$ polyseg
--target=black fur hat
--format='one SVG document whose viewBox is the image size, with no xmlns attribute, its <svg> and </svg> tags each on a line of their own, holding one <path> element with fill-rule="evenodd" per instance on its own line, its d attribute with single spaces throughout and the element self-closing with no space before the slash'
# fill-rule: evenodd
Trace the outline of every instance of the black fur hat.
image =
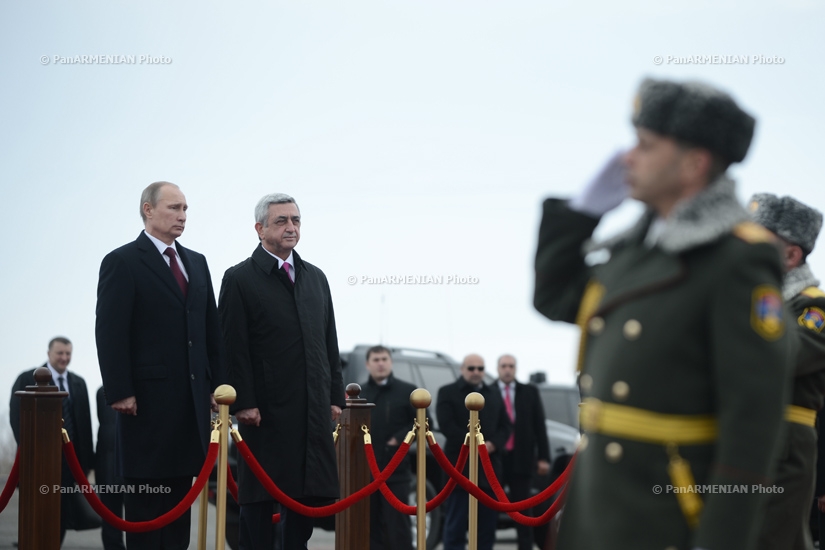
<svg viewBox="0 0 825 550">
<path fill-rule="evenodd" d="M 705 84 L 694 82 L 679 83 L 670 81 L 646 79 L 641 83 L 634 105 L 633 124 L 694 145 L 706 148 L 731 162 L 740 162 L 745 158 L 754 133 L 755 119 L 739 107 L 729 95 Z"/>
<path fill-rule="evenodd" d="M 798 245 L 808 254 L 812 251 L 822 226 L 823 216 L 821 212 L 798 201 L 789 196 L 779 197 L 765 192 L 751 196 L 748 207 L 755 222 L 763 226 L 786 240 Z"/>
</svg>

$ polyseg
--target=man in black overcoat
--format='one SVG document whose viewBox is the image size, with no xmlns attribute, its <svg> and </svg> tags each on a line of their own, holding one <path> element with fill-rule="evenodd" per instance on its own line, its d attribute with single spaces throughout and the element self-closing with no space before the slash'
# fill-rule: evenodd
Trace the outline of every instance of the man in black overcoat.
<svg viewBox="0 0 825 550">
<path fill-rule="evenodd" d="M 330 419 L 337 420 L 345 401 L 333 306 L 327 279 L 321 270 L 304 260 L 293 250 L 299 241 L 301 220 L 299 208 L 291 196 L 273 193 L 262 198 L 255 210 L 255 227 L 260 243 L 249 258 L 225 272 L 219 302 L 230 382 L 237 390 L 237 399 L 231 409 L 239 423 L 242 436 L 271 479 L 289 496 L 308 505 L 327 504 L 340 495 Z M 238 465 L 240 548 L 249 550 L 272 549 L 275 534 L 270 520 L 276 503 L 253 475 L 243 460 Z M 282 508 L 282 550 L 304 549 L 312 533 L 312 519 Z"/>
<path fill-rule="evenodd" d="M 530 497 L 530 485 L 533 474 L 546 475 L 550 472 L 550 454 L 543 406 L 538 390 L 535 386 L 521 383 L 515 379 L 517 364 L 514 356 L 506 354 L 498 359 L 498 371 L 499 377 L 496 384 L 500 391 L 513 432 L 502 450 L 503 480 L 509 487 L 509 497 L 511 501 L 519 501 Z M 516 523 L 518 550 L 529 550 L 533 548 L 533 528 Z"/>
<path fill-rule="evenodd" d="M 465 399 L 471 392 L 479 392 L 485 399 L 484 407 L 479 413 L 479 420 L 487 449 L 497 476 L 501 479 L 501 453 L 510 435 L 510 424 L 498 388 L 484 383 L 484 359 L 476 354 L 470 354 L 464 358 L 461 368 L 461 377 L 453 383 L 441 387 L 438 392 L 436 411 L 439 426 L 446 438 L 445 453 L 451 462 L 455 465 L 467 432 L 469 413 L 465 406 Z M 466 546 L 466 535 L 468 527 L 468 494 L 457 486 L 445 502 L 446 507 L 443 540 L 444 550 L 463 550 Z M 478 503 L 478 550 L 492 550 L 495 539 L 497 512 Z M 479 462 L 479 485 L 492 496 L 490 485 Z"/>
<path fill-rule="evenodd" d="M 67 369 L 71 359 L 72 343 L 66 337 L 55 337 L 49 343 L 47 355 L 48 361 L 43 366 L 48 368 L 52 375 L 51 384 L 56 386 L 62 391 L 68 391 L 68 397 L 64 398 L 63 409 L 64 426 L 73 442 L 79 463 L 87 475 L 92 468 L 94 459 L 89 400 L 85 379 Z M 36 385 L 34 377 L 35 368 L 25 371 L 19 375 L 12 389 L 10 404 L 10 420 L 15 439 L 20 444 L 20 397 L 14 394 L 18 391 L 25 391 L 26 387 Z M 61 497 L 61 523 L 60 536 L 62 542 L 67 529 L 76 529 L 76 524 L 72 500 L 76 495 L 64 493 Z M 65 458 L 61 457 L 62 465 L 61 483 L 63 487 L 74 487 L 74 480 Z"/>
<path fill-rule="evenodd" d="M 367 351 L 366 367 L 370 377 L 364 384 L 360 396 L 376 406 L 371 409 L 370 435 L 379 468 L 384 469 L 394 456 L 406 435 L 413 427 L 416 411 L 410 402 L 410 395 L 417 388 L 412 384 L 396 378 L 392 370 L 391 351 L 384 346 L 373 346 Z M 397 511 L 377 490 L 370 498 L 370 550 L 413 550 L 410 516 Z M 408 454 L 387 482 L 387 486 L 397 498 L 406 503 L 409 497 L 412 479 L 412 469 Z"/>
<path fill-rule="evenodd" d="M 176 239 L 184 232 L 187 205 L 185 197 L 176 184 L 156 181 L 143 191 L 140 209 L 145 228 L 136 240 L 109 253 L 102 261 L 98 287 L 96 338 L 99 362 L 107 403 L 118 413 L 116 450 L 119 474 L 129 483 L 145 490 L 125 494 L 125 519 L 132 521 L 152 520 L 170 510 L 182 500 L 204 463 L 209 442 L 211 409 L 218 409 L 211 394 L 223 381 L 220 328 L 210 274 L 204 255 L 183 247 Z M 127 533 L 127 546 L 131 549 L 185 549 L 189 546 L 190 514 L 188 510 L 180 519 L 161 529 L 144 533 Z"/>
</svg>

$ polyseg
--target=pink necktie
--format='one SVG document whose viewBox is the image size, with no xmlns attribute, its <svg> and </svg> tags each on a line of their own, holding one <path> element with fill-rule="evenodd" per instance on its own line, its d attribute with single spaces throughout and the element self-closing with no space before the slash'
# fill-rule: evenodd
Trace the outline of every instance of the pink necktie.
<svg viewBox="0 0 825 550">
<path fill-rule="evenodd" d="M 510 384 L 505 384 L 505 403 L 506 411 L 511 422 L 514 426 L 515 420 L 514 410 L 513 408 L 510 390 Z M 514 448 L 514 433 L 511 433 L 509 438 L 505 445 L 505 451 L 512 451 Z"/>
<path fill-rule="evenodd" d="M 294 285 L 294 279 L 291 272 L 290 268 L 290 264 L 284 262 L 283 266 L 282 266 L 288 277 L 291 283 Z"/>
<path fill-rule="evenodd" d="M 176 259 L 176 252 L 172 247 L 168 247 L 163 253 L 170 258 L 170 266 L 173 276 L 179 285 L 185 298 L 187 295 L 188 283 Z"/>
</svg>

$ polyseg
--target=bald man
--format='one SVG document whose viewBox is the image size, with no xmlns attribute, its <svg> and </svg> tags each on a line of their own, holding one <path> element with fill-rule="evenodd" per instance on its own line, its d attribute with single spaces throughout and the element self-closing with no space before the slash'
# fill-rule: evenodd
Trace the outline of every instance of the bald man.
<svg viewBox="0 0 825 550">
<path fill-rule="evenodd" d="M 469 413 L 465 406 L 465 398 L 472 392 L 479 392 L 485 399 L 485 406 L 479 413 L 479 419 L 487 448 L 498 478 L 502 475 L 500 452 L 505 446 L 510 434 L 510 423 L 498 388 L 484 383 L 485 366 L 483 358 L 476 353 L 465 356 L 461 366 L 461 376 L 455 382 L 439 388 L 436 412 L 439 426 L 447 439 L 444 450 L 451 462 L 456 462 L 466 435 Z M 468 512 L 468 494 L 457 486 L 447 499 L 443 538 L 444 550 L 464 550 L 466 543 Z M 492 550 L 495 539 L 497 512 L 479 504 L 478 509 L 478 550 Z M 492 496 L 489 483 L 480 468 L 479 485 Z"/>
</svg>

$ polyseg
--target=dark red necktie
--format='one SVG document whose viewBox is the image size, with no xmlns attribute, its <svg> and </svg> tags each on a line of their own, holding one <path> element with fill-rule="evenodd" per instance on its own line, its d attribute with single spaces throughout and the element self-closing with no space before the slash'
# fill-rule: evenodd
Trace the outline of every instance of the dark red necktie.
<svg viewBox="0 0 825 550">
<path fill-rule="evenodd" d="M 172 247 L 168 247 L 163 253 L 170 258 L 170 266 L 173 276 L 179 285 L 184 296 L 185 299 L 187 295 L 188 283 L 176 259 L 176 252 Z"/>
</svg>

